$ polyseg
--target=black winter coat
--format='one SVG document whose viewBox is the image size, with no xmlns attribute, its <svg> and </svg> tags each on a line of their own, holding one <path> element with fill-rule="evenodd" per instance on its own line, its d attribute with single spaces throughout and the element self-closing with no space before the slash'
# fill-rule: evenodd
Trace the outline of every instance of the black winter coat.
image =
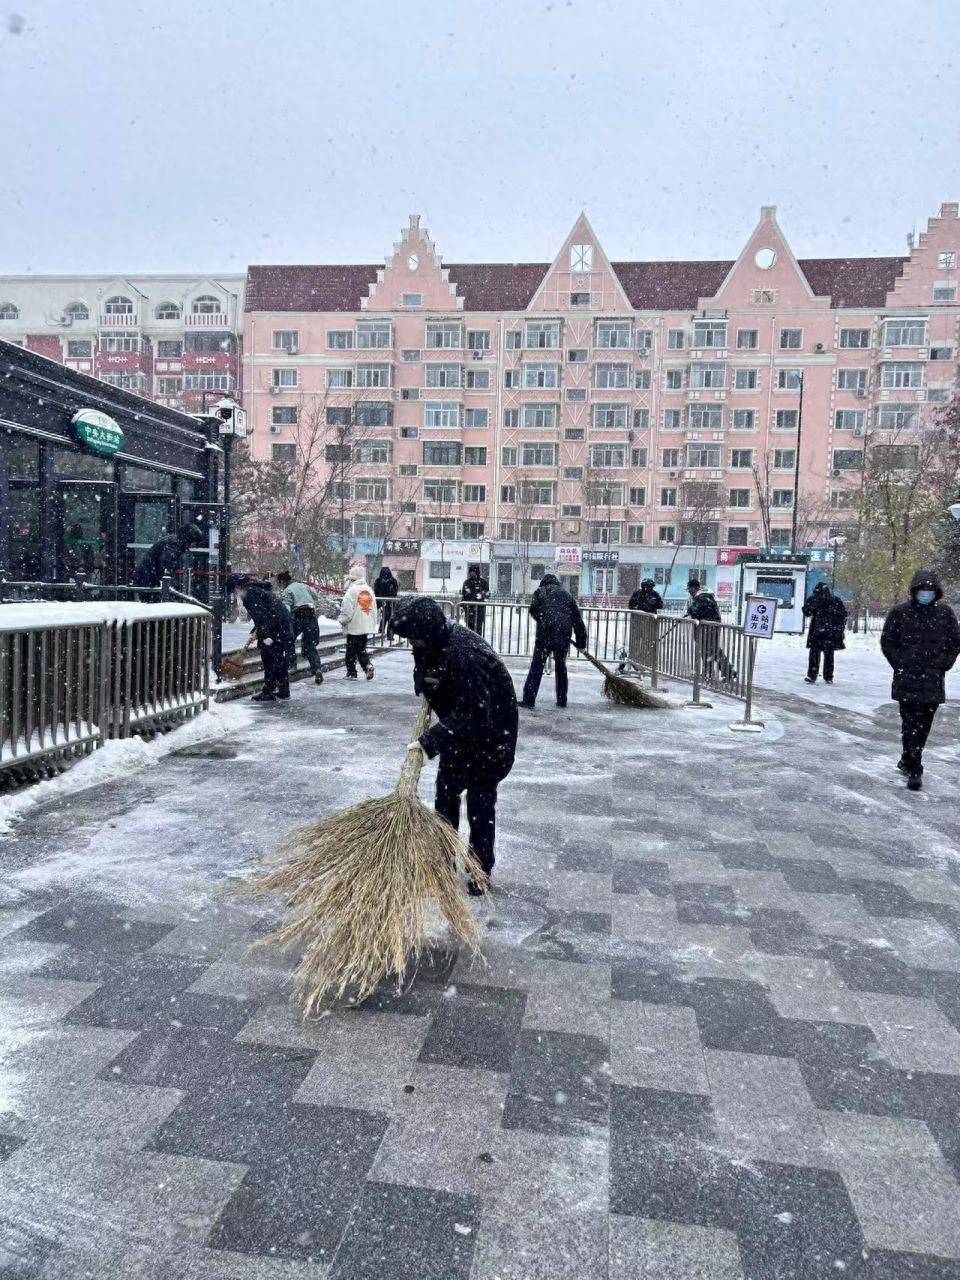
<svg viewBox="0 0 960 1280">
<path fill-rule="evenodd" d="M 489 585 L 488 580 L 482 577 L 476 577 L 468 576 L 463 585 L 461 592 L 462 600 L 468 602 L 481 602 L 487 600 L 489 596 Z"/>
<path fill-rule="evenodd" d="M 278 595 L 273 592 L 269 583 L 254 580 L 246 585 L 241 592 L 244 606 L 248 613 L 255 629 L 258 643 L 262 644 L 267 641 L 292 646 L 294 642 L 293 624 L 290 613 Z"/>
<path fill-rule="evenodd" d="M 659 592 L 652 588 L 641 587 L 632 594 L 628 603 L 628 610 L 656 613 L 663 609 L 663 599 Z"/>
<path fill-rule="evenodd" d="M 397 597 L 399 590 L 397 581 L 393 574 L 387 569 L 381 569 L 373 585 L 373 593 L 378 599 L 385 598 L 389 599 Z"/>
<path fill-rule="evenodd" d="M 832 593 L 826 585 L 821 583 L 814 590 L 803 606 L 803 615 L 810 619 L 806 644 L 807 649 L 811 647 L 841 649 L 845 648 L 844 637 L 847 615 L 846 607 L 840 599 Z"/>
<path fill-rule="evenodd" d="M 945 673 L 952 668 L 960 654 L 960 624 L 951 608 L 941 603 L 942 589 L 932 573 L 918 572 L 912 581 L 910 601 L 894 607 L 887 616 L 881 636 L 881 649 L 894 671 L 891 694 L 894 700 L 937 705 L 945 701 Z M 931 605 L 918 605 L 915 596 L 918 585 L 923 582 L 935 583 L 937 600 Z"/>
<path fill-rule="evenodd" d="M 568 649 L 572 638 L 578 648 L 583 649 L 587 644 L 586 630 L 578 604 L 571 594 L 561 586 L 555 575 L 546 573 L 533 595 L 529 610 L 536 623 L 535 646 L 548 650 Z"/>
<path fill-rule="evenodd" d="M 163 537 L 153 544 L 145 554 L 134 574 L 132 581 L 133 586 L 155 588 L 160 586 L 163 575 L 168 574 L 172 577 L 180 567 L 185 552 L 178 535 L 171 534 Z"/>
<path fill-rule="evenodd" d="M 709 590 L 701 589 L 691 600 L 687 610 L 687 616 L 700 621 L 721 622 L 721 617 L 718 604 L 713 594 Z"/>
</svg>

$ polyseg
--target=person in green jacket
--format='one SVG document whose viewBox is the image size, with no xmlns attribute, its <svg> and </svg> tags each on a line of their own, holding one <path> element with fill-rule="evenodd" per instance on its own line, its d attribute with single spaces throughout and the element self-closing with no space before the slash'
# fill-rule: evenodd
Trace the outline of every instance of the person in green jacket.
<svg viewBox="0 0 960 1280">
<path fill-rule="evenodd" d="M 317 648 L 320 637 L 314 594 L 306 584 L 295 580 L 288 571 L 282 570 L 275 575 L 281 599 L 291 614 L 294 637 L 290 660 L 293 666 L 296 662 L 296 641 L 298 636 L 302 635 L 303 656 L 308 663 L 317 685 L 322 684 L 324 679 L 321 661 Z"/>
</svg>

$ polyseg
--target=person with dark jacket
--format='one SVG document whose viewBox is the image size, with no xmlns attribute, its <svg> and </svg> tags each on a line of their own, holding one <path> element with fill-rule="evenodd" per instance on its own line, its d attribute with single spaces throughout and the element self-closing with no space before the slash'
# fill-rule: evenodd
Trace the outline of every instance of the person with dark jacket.
<svg viewBox="0 0 960 1280">
<path fill-rule="evenodd" d="M 514 760 L 518 729 L 518 710 L 512 678 L 502 660 L 483 639 L 464 626 L 448 621 L 437 602 L 429 598 L 406 597 L 400 600 L 394 615 L 394 632 L 410 641 L 414 656 L 414 689 L 425 697 L 438 720 L 414 745 L 419 745 L 429 760 L 439 755 L 435 809 L 454 828 L 459 827 L 461 794 L 465 791 L 471 845 L 488 877 L 495 862 L 495 815 L 498 784 L 510 773 Z M 478 885 L 470 884 L 471 893 L 481 893 Z"/>
<path fill-rule="evenodd" d="M 918 571 L 910 584 L 910 601 L 895 606 L 888 614 L 881 635 L 881 649 L 893 671 L 891 697 L 899 703 L 902 733 L 902 754 L 897 767 L 907 775 L 908 789 L 919 790 L 922 784 L 922 753 L 938 708 L 946 700 L 945 675 L 954 665 L 960 653 L 960 624 L 952 609 L 941 602 L 943 593 L 939 578 L 930 571 Z"/>
<path fill-rule="evenodd" d="M 639 611 L 654 614 L 662 610 L 664 602 L 661 595 L 655 588 L 654 579 L 646 578 L 641 582 L 641 586 L 631 595 L 628 604 L 628 609 L 632 611 Z"/>
<path fill-rule="evenodd" d="M 395 606 L 394 602 L 399 594 L 399 588 L 398 583 L 389 567 L 383 565 L 380 570 L 373 584 L 373 592 L 378 602 L 379 616 L 379 633 L 390 638 L 392 633 L 391 619 Z"/>
<path fill-rule="evenodd" d="M 173 576 L 180 569 L 183 558 L 189 548 L 202 542 L 203 538 L 202 530 L 194 523 L 186 523 L 174 534 L 164 535 L 153 544 L 145 554 L 133 576 L 132 585 L 145 588 L 155 588 L 160 587 L 163 575 Z"/>
<path fill-rule="evenodd" d="M 289 611 L 278 595 L 274 593 L 270 582 L 253 579 L 249 575 L 231 574 L 227 580 L 227 592 L 239 589 L 242 601 L 253 625 L 264 672 L 264 688 L 251 700 L 263 703 L 289 699 L 289 656 L 294 644 L 294 630 Z"/>
<path fill-rule="evenodd" d="M 482 576 L 479 566 L 473 565 L 469 570 L 461 591 L 462 600 L 466 603 L 464 609 L 464 622 L 469 629 L 480 635 L 484 633 L 485 610 L 484 603 L 489 597 L 489 581 Z"/>
<path fill-rule="evenodd" d="M 847 614 L 846 607 L 825 582 L 820 582 L 802 607 L 803 616 L 810 619 L 806 644 L 809 651 L 808 670 L 805 679 L 806 683 L 815 683 L 819 673 L 821 653 L 823 657 L 823 676 L 825 683 L 832 683 L 834 676 L 834 654 L 837 649 L 845 649 L 844 636 Z"/>
<path fill-rule="evenodd" d="M 275 574 L 281 601 L 290 613 L 293 630 L 293 644 L 288 656 L 288 665 L 294 670 L 297 664 L 296 643 L 298 637 L 302 635 L 303 654 L 318 686 L 325 681 L 318 649 L 320 634 L 317 616 L 315 594 L 306 583 L 294 580 L 289 570 L 282 570 Z"/>
<path fill-rule="evenodd" d="M 529 610 L 536 623 L 534 650 L 520 705 L 531 710 L 534 706 L 548 656 L 552 655 L 555 667 L 556 699 L 559 708 L 567 705 L 568 683 L 566 661 L 572 637 L 578 650 L 587 646 L 586 630 L 578 604 L 571 594 L 563 588 L 554 574 L 545 574 L 533 595 Z"/>
<path fill-rule="evenodd" d="M 722 681 L 735 681 L 737 677 L 736 671 L 720 646 L 719 628 L 713 626 L 703 627 L 702 636 L 703 673 L 707 680 L 713 679 L 714 667 L 718 667 Z M 698 578 L 690 578 L 687 589 L 691 598 L 685 615 L 700 622 L 720 624 L 721 618 L 718 604 L 712 592 L 702 587 Z"/>
</svg>

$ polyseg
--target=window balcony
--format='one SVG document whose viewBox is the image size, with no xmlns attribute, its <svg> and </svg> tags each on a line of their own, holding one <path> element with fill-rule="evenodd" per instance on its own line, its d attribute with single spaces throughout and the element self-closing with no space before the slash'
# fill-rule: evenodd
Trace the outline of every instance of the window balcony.
<svg viewBox="0 0 960 1280">
<path fill-rule="evenodd" d="M 182 323 L 186 328 L 194 328 L 217 329 L 227 332 L 231 331 L 227 315 L 223 312 L 205 313 L 195 313 L 189 312 L 183 315 Z"/>
<path fill-rule="evenodd" d="M 106 313 L 101 313 L 99 317 L 99 328 L 109 330 L 136 330 L 140 328 L 140 317 L 135 310 L 134 312 L 120 314 Z"/>
</svg>

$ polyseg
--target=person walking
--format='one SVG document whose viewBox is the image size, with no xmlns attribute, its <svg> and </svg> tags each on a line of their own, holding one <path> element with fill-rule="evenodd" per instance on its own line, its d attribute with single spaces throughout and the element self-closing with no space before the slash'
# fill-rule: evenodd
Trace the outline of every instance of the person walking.
<svg viewBox="0 0 960 1280">
<path fill-rule="evenodd" d="M 634 591 L 629 600 L 628 605 L 629 610 L 655 614 L 662 610 L 664 603 L 662 597 L 655 587 L 654 579 L 645 578 L 638 589 Z"/>
<path fill-rule="evenodd" d="M 381 568 L 373 585 L 373 592 L 378 604 L 379 614 L 379 634 L 387 636 L 388 640 L 392 638 L 392 632 L 391 621 L 396 599 L 399 593 L 398 583 L 390 568 L 384 565 Z"/>
<path fill-rule="evenodd" d="M 495 864 L 495 817 L 499 784 L 507 777 L 514 763 L 518 729 L 517 701 L 510 672 L 488 643 L 469 628 L 447 620 L 435 599 L 406 597 L 399 601 L 394 617 L 394 631 L 410 641 L 414 657 L 414 689 L 426 698 L 438 721 L 415 743 L 429 760 L 439 755 L 435 802 L 436 812 L 454 828 L 459 828 L 461 797 L 465 793 L 471 846 L 488 878 Z M 481 894 L 481 886 L 470 882 L 470 893 Z"/>
<path fill-rule="evenodd" d="M 714 626 L 709 626 L 702 629 L 703 674 L 708 681 L 713 678 L 714 667 L 718 667 L 721 679 L 729 682 L 737 680 L 737 673 L 720 645 L 719 628 Z M 698 621 L 719 624 L 721 617 L 718 604 L 712 592 L 702 586 L 698 579 L 692 577 L 688 582 L 687 590 L 691 598 L 685 615 Z"/>
<path fill-rule="evenodd" d="M 621 663 L 620 670 L 625 671 L 628 665 L 627 658 L 636 670 L 652 670 L 660 636 L 657 623 L 632 616 L 629 620 L 629 652 Z M 663 609 L 663 598 L 657 590 L 653 579 L 645 578 L 629 598 L 628 609 L 632 614 L 643 613 L 655 616 Z"/>
<path fill-rule="evenodd" d="M 921 569 L 912 578 L 909 600 L 894 607 L 887 616 L 881 635 L 881 649 L 893 671 L 891 697 L 899 703 L 902 735 L 902 755 L 896 767 L 907 776 L 909 790 L 921 790 L 923 772 L 922 753 L 939 706 L 946 700 L 945 675 L 954 665 L 960 653 L 960 624 L 953 610 L 942 602 L 943 590 L 937 575 Z"/>
<path fill-rule="evenodd" d="M 317 648 L 320 638 L 316 607 L 316 597 L 307 584 L 293 579 L 288 570 L 282 570 L 275 575 L 280 592 L 280 599 L 290 612 L 293 629 L 293 643 L 289 658 L 289 665 L 294 669 L 296 665 L 296 640 L 302 635 L 303 656 L 308 663 L 316 684 L 321 685 L 324 680 L 321 660 Z"/>
<path fill-rule="evenodd" d="M 807 683 L 815 683 L 820 670 L 821 654 L 823 659 L 823 677 L 825 683 L 832 684 L 834 677 L 834 651 L 845 648 L 844 637 L 847 614 L 846 607 L 825 582 L 820 582 L 802 607 L 803 616 L 810 619 L 806 643 L 809 653 L 807 676 L 803 677 Z"/>
<path fill-rule="evenodd" d="M 482 576 L 480 568 L 476 565 L 472 565 L 461 590 L 462 601 L 466 602 L 464 608 L 464 623 L 471 630 L 480 635 L 484 634 L 485 603 L 490 593 L 488 580 Z"/>
<path fill-rule="evenodd" d="M 343 597 L 339 615 L 339 622 L 346 635 L 346 675 L 348 679 L 358 679 L 357 665 L 363 668 L 367 680 L 373 680 L 375 669 L 367 653 L 368 637 L 377 633 L 378 612 L 374 593 L 366 581 L 365 569 L 361 566 L 352 566 L 347 575 L 349 585 Z"/>
<path fill-rule="evenodd" d="M 248 575 L 230 574 L 226 584 L 228 593 L 238 589 L 245 609 L 253 625 L 264 673 L 264 685 L 261 692 L 253 696 L 252 701 L 262 703 L 288 700 L 290 696 L 289 675 L 289 655 L 294 642 L 293 624 L 288 610 L 268 580 L 257 580 Z"/>
<path fill-rule="evenodd" d="M 203 532 L 196 524 L 189 522 L 182 525 L 176 533 L 164 535 L 153 544 L 145 554 L 132 577 L 132 586 L 144 588 L 157 588 L 161 586 L 162 578 L 166 575 L 173 577 L 180 568 L 184 557 L 190 547 L 203 542 Z"/>
<path fill-rule="evenodd" d="M 586 630 L 578 604 L 569 591 L 563 588 L 555 575 L 546 573 L 535 591 L 528 610 L 536 623 L 534 650 L 520 705 L 528 710 L 534 707 L 548 656 L 552 655 L 555 667 L 556 697 L 557 707 L 567 706 L 568 683 L 566 660 L 572 638 L 578 650 L 585 648 L 587 643 Z"/>
</svg>

